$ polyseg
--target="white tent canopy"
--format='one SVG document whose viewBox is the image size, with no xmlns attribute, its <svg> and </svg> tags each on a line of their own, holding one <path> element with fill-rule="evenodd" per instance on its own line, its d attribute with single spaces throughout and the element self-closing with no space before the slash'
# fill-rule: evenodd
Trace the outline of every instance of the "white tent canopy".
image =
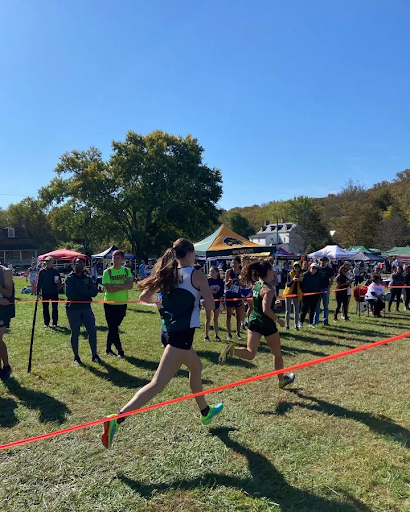
<svg viewBox="0 0 410 512">
<path fill-rule="evenodd" d="M 325 256 L 331 259 L 348 259 L 356 254 L 357 252 L 348 251 L 342 248 L 337 245 L 328 245 L 323 248 L 315 252 L 308 254 L 308 258 L 319 258 Z"/>
</svg>

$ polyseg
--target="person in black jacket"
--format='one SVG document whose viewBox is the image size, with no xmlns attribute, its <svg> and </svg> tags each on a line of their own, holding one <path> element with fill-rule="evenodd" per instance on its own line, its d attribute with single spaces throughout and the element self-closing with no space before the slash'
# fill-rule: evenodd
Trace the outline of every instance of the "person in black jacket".
<svg viewBox="0 0 410 512">
<path fill-rule="evenodd" d="M 48 327 L 50 322 L 49 303 L 48 301 L 58 301 L 59 297 L 57 296 L 62 285 L 60 274 L 53 266 L 54 260 L 52 256 L 47 256 L 45 259 L 46 265 L 39 273 L 37 288 L 37 295 L 41 295 L 42 299 L 44 326 Z M 58 322 L 58 302 L 52 302 L 52 328 L 56 327 Z"/>
<path fill-rule="evenodd" d="M 317 263 L 312 263 L 310 266 L 309 271 L 303 273 L 303 277 L 302 288 L 303 294 L 310 293 L 319 292 L 320 288 L 320 278 L 317 272 L 319 267 Z M 302 311 L 300 319 L 301 324 L 301 328 L 308 312 L 309 314 L 309 327 L 313 328 L 315 327 L 314 320 L 316 309 L 319 299 L 320 295 L 317 293 L 313 295 L 303 295 L 302 302 Z"/>
<path fill-rule="evenodd" d="M 390 287 L 391 289 L 390 295 L 390 299 L 388 305 L 388 310 L 390 313 L 392 303 L 396 297 L 396 311 L 399 311 L 400 298 L 402 292 L 402 288 L 405 284 L 405 278 L 403 272 L 403 266 L 396 266 L 394 272 L 391 277 Z"/>
<path fill-rule="evenodd" d="M 65 284 L 65 289 L 67 298 L 66 311 L 71 330 L 71 344 L 74 355 L 74 364 L 78 365 L 83 364 L 79 356 L 78 343 L 81 325 L 83 324 L 87 330 L 92 356 L 92 362 L 103 363 L 97 353 L 97 337 L 94 314 L 91 308 L 92 297 L 96 296 L 98 292 L 97 286 L 89 275 L 84 270 L 86 262 L 83 258 L 76 258 L 74 261 L 74 272 L 70 273 L 66 279 Z"/>
<path fill-rule="evenodd" d="M 405 265 L 404 267 L 403 265 L 404 275 L 404 279 L 405 285 L 406 287 L 410 287 L 410 265 Z M 405 310 L 409 310 L 410 296 L 410 288 L 403 288 L 403 294 L 405 306 Z"/>
</svg>

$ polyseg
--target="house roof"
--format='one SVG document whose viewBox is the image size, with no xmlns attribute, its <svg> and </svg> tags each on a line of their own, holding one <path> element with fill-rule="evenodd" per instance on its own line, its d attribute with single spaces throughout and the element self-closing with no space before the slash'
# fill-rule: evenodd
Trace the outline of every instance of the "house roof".
<svg viewBox="0 0 410 512">
<path fill-rule="evenodd" d="M 8 227 L 2 227 L 0 230 L 0 250 L 24 250 L 37 249 L 37 246 L 26 229 L 22 227 L 14 227 L 15 235 L 12 239 L 8 235 Z"/>
</svg>

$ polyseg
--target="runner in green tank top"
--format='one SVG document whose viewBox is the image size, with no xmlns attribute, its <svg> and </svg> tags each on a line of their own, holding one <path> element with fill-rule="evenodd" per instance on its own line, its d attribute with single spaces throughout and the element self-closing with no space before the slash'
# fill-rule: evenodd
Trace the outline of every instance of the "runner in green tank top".
<svg viewBox="0 0 410 512">
<path fill-rule="evenodd" d="M 253 310 L 249 318 L 247 348 L 239 347 L 235 348 L 234 344 L 229 344 L 221 353 L 219 359 L 219 363 L 224 363 L 227 358 L 234 356 L 249 360 L 253 360 L 255 358 L 260 342 L 262 336 L 264 336 L 273 356 L 275 370 L 280 370 L 284 368 L 281 349 L 280 337 L 276 325 L 277 321 L 282 328 L 286 324 L 276 316 L 273 310 L 275 295 L 274 288 L 269 284 L 274 274 L 272 266 L 268 261 L 257 261 L 250 264 L 243 272 L 245 279 L 255 284 L 252 291 L 253 299 Z M 278 374 L 278 381 L 279 388 L 283 388 L 294 381 L 295 376 L 293 373 L 288 375 Z"/>
</svg>

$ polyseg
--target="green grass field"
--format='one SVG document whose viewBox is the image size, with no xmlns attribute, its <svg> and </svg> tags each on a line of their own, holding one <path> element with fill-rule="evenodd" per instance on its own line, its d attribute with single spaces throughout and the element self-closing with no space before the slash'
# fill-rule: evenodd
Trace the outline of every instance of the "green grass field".
<svg viewBox="0 0 410 512">
<path fill-rule="evenodd" d="M 292 389 L 278 390 L 275 377 L 208 396 L 210 404 L 224 401 L 224 411 L 210 427 L 202 427 L 195 402 L 190 400 L 136 415 L 125 422 L 117 434 L 112 450 L 105 450 L 99 442 L 100 426 L 0 452 L 0 511 L 7 511 L 280 511 L 410 511 L 410 409 L 409 340 L 403 340 L 298 371 Z M 152 378 L 162 351 L 159 335 L 159 316 L 153 307 L 131 305 L 120 330 L 127 358 L 121 360 L 105 355 L 106 328 L 102 304 L 93 305 L 98 327 L 99 352 L 104 361 L 102 366 L 90 362 L 90 353 L 86 336 L 80 337 L 80 353 L 85 366 L 73 367 L 68 325 L 63 305 L 59 306 L 61 327 L 56 331 L 44 328 L 40 305 L 36 328 L 32 374 L 26 374 L 34 304 L 20 304 L 6 339 L 14 372 L 12 379 L 0 383 L 0 444 L 97 419 L 116 412 L 139 387 Z M 355 304 L 352 297 L 350 322 L 331 323 L 328 327 L 281 332 L 285 365 L 290 365 L 359 346 L 410 330 L 410 311 L 388 314 L 382 319 L 354 315 Z M 217 364 L 221 343 L 203 341 L 203 330 L 197 330 L 195 346 L 203 362 L 203 377 L 207 388 L 272 371 L 272 360 L 263 342 L 255 361 L 230 360 L 224 367 Z M 157 402 L 190 393 L 187 372 L 184 368 L 158 398 Z M 19 301 L 32 300 L 31 296 L 17 293 Z M 16 290 L 23 287 L 25 279 L 16 279 Z M 222 315 L 219 322 L 222 328 L 226 317 Z"/>
</svg>

